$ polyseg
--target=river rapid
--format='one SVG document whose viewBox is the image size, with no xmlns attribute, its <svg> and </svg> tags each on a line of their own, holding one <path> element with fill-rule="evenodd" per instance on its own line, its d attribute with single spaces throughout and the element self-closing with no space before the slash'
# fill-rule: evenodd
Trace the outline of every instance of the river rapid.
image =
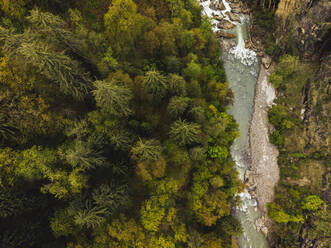
<svg viewBox="0 0 331 248">
<path fill-rule="evenodd" d="M 254 109 L 255 89 L 260 70 L 260 64 L 257 58 L 257 54 L 252 50 L 245 48 L 245 39 L 247 39 L 247 26 L 249 23 L 249 16 L 245 14 L 236 14 L 240 18 L 240 22 L 232 20 L 227 12 L 231 12 L 231 8 L 229 4 L 226 0 L 222 0 L 223 4 L 222 8 L 212 6 L 210 2 L 217 3 L 220 1 L 200 1 L 201 6 L 202 4 L 204 14 L 213 18 L 212 23 L 215 24 L 213 29 L 216 32 L 220 30 L 217 26 L 218 21 L 213 17 L 218 16 L 235 25 L 230 29 L 221 31 L 232 33 L 236 35 L 236 45 L 229 48 L 231 41 L 224 39 L 220 42 L 223 48 L 223 58 L 226 75 L 230 87 L 234 94 L 234 103 L 229 110 L 229 114 L 233 115 L 239 125 L 240 137 L 235 140 L 231 148 L 231 153 L 236 163 L 236 167 L 242 180 L 246 180 L 245 176 L 251 167 L 250 152 L 250 138 L 249 131 Z M 247 189 L 239 194 L 242 204 L 235 209 L 235 215 L 242 224 L 243 234 L 238 239 L 239 246 L 242 248 L 265 248 L 269 247 L 265 237 L 255 225 L 257 219 L 261 218 L 261 213 L 258 207 L 257 200 L 253 198 Z"/>
</svg>

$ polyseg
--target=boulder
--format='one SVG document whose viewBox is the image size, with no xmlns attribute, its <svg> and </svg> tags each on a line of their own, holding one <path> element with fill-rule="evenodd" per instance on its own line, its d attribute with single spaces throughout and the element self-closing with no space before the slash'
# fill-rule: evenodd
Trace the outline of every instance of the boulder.
<svg viewBox="0 0 331 248">
<path fill-rule="evenodd" d="M 270 66 L 272 62 L 271 58 L 268 56 L 266 56 L 262 58 L 262 62 L 263 66 L 267 69 L 269 69 Z"/>
<path fill-rule="evenodd" d="M 265 54 L 261 51 L 262 52 L 258 52 L 257 55 L 259 57 L 263 57 L 264 55 Z"/>
<path fill-rule="evenodd" d="M 245 48 L 250 49 L 254 48 L 253 47 L 251 42 L 249 41 L 251 40 L 245 40 Z"/>
<path fill-rule="evenodd" d="M 222 21 L 224 18 L 225 17 L 221 14 L 219 15 L 215 15 L 214 18 L 215 19 L 218 21 Z"/>
<path fill-rule="evenodd" d="M 218 23 L 217 26 L 218 28 L 223 29 L 231 29 L 235 27 L 235 25 L 229 21 L 224 19 Z"/>
<path fill-rule="evenodd" d="M 222 11 L 226 9 L 226 8 L 222 0 L 219 0 L 219 3 L 217 4 L 217 8 Z"/>
<path fill-rule="evenodd" d="M 234 9 L 241 8 L 241 6 L 240 2 L 235 2 L 237 3 L 231 3 L 229 4 L 231 8 L 236 8 Z"/>
<path fill-rule="evenodd" d="M 216 2 L 212 1 L 211 2 L 209 6 L 210 8 L 211 9 L 215 11 L 218 10 L 217 5 L 216 7 Z"/>
<path fill-rule="evenodd" d="M 239 16 L 238 16 L 235 14 L 231 12 L 227 11 L 225 14 L 228 16 L 231 21 L 233 21 L 241 23 Z"/>
<path fill-rule="evenodd" d="M 216 34 L 216 37 L 219 37 L 217 38 L 221 37 L 225 38 L 230 39 L 236 38 L 236 35 L 222 31 L 218 31 Z"/>
</svg>

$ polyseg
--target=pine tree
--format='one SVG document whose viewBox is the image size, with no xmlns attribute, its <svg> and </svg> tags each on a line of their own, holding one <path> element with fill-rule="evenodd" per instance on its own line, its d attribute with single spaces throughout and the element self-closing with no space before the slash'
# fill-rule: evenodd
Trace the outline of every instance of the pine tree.
<svg viewBox="0 0 331 248">
<path fill-rule="evenodd" d="M 128 190 L 128 186 L 126 185 L 117 186 L 113 184 L 110 185 L 104 184 L 98 188 L 94 190 L 92 195 L 94 202 L 95 206 L 100 209 L 106 209 L 107 211 L 106 216 L 110 216 L 117 211 L 120 210 L 122 211 L 127 206 L 129 202 Z"/>
<path fill-rule="evenodd" d="M 169 113 L 172 117 L 177 118 L 184 114 L 185 110 L 187 109 L 189 105 L 190 99 L 186 97 L 172 97 L 169 102 L 167 109 Z"/>
<path fill-rule="evenodd" d="M 166 94 L 168 86 L 166 82 L 167 81 L 166 77 L 161 74 L 160 72 L 156 71 L 148 71 L 145 75 L 143 81 L 143 86 L 146 92 L 151 93 L 155 99 L 159 98 L 163 98 Z"/>
<path fill-rule="evenodd" d="M 186 96 L 186 82 L 184 78 L 176 74 L 169 74 L 168 78 L 169 84 L 169 91 L 171 95 L 182 96 Z"/>
<path fill-rule="evenodd" d="M 201 131 L 199 125 L 194 123 L 188 123 L 187 121 L 183 120 L 177 120 L 177 121 L 173 123 L 170 130 L 170 134 L 171 138 L 178 142 L 181 146 L 185 145 L 189 145 L 193 143 L 198 143 L 200 140 L 200 135 Z"/>
<path fill-rule="evenodd" d="M 93 206 L 91 201 L 87 200 L 85 208 L 81 209 L 77 209 L 75 214 L 74 216 L 74 220 L 75 224 L 82 228 L 95 228 L 101 225 L 105 222 L 105 214 L 107 213 L 107 209 L 103 208 L 101 209 L 97 207 Z"/>
<path fill-rule="evenodd" d="M 39 40 L 38 35 L 30 30 L 25 31 L 23 34 L 16 34 L 0 26 L 0 41 L 4 43 L 2 47 L 3 52 L 7 55 L 9 59 L 18 61 L 22 60 L 27 64 L 37 69 L 39 73 L 43 75 L 50 80 L 56 82 L 59 86 L 62 92 L 66 94 L 72 95 L 78 99 L 83 99 L 91 87 L 91 80 L 88 73 L 87 73 L 80 67 L 78 62 L 72 59 L 63 52 L 65 51 L 58 51 L 56 44 L 47 45 L 44 41 Z"/>
<path fill-rule="evenodd" d="M 127 117 L 133 112 L 129 106 L 130 101 L 133 96 L 131 90 L 127 87 L 115 79 L 113 79 L 109 81 L 95 81 L 94 84 L 96 88 L 93 92 L 96 101 L 98 106 L 103 110 L 107 112 L 116 116 L 122 116 Z"/>
<path fill-rule="evenodd" d="M 30 15 L 26 18 L 35 32 L 39 35 L 42 35 L 44 39 L 46 39 L 47 43 L 52 43 L 56 42 L 60 46 L 71 51 L 72 52 L 86 59 L 88 58 L 86 56 L 87 46 L 83 40 L 78 38 L 75 34 L 68 30 L 68 26 L 64 20 L 59 17 L 48 12 L 42 12 L 37 8 L 30 11 Z"/>
<path fill-rule="evenodd" d="M 65 157 L 68 163 L 72 165 L 75 168 L 79 168 L 83 170 L 83 171 L 93 169 L 105 165 L 106 161 L 106 159 L 98 152 L 92 149 L 91 145 L 88 143 L 81 141 L 76 141 L 73 147 L 73 148 L 67 150 Z"/>
<path fill-rule="evenodd" d="M 159 159 L 161 155 L 162 149 L 161 145 L 160 147 L 160 142 L 154 139 L 146 140 L 144 141 L 140 139 L 139 140 L 136 144 L 131 150 L 134 159 L 138 161 L 155 161 Z"/>
</svg>

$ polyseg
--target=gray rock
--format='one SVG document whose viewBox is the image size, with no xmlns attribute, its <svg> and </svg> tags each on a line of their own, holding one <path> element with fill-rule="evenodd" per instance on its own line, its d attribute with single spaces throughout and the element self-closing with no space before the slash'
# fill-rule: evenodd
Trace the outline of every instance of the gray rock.
<svg viewBox="0 0 331 248">
<path fill-rule="evenodd" d="M 222 31 L 218 31 L 216 34 L 217 37 L 221 37 L 225 38 L 230 39 L 236 38 L 236 35 Z"/>
<path fill-rule="evenodd" d="M 231 29 L 235 27 L 235 25 L 229 21 L 224 19 L 218 23 L 217 26 L 218 28 L 223 29 Z"/>
<path fill-rule="evenodd" d="M 265 68 L 268 69 L 269 69 L 270 66 L 272 62 L 271 58 L 268 56 L 264 56 L 262 59 L 262 63 Z"/>
<path fill-rule="evenodd" d="M 230 20 L 241 23 L 239 16 L 238 16 L 235 14 L 231 12 L 227 11 L 225 14 L 230 18 Z"/>
</svg>

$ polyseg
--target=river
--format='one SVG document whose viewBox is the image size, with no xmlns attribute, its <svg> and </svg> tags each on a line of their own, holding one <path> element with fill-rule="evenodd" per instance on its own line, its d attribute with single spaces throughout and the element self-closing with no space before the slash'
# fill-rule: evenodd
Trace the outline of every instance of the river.
<svg viewBox="0 0 331 248">
<path fill-rule="evenodd" d="M 249 151 L 249 129 L 254 107 L 255 88 L 259 73 L 260 65 L 258 61 L 256 53 L 252 50 L 245 48 L 245 40 L 247 37 L 247 25 L 249 21 L 248 15 L 239 14 L 241 23 L 231 21 L 225 13 L 232 10 L 228 2 L 222 0 L 226 10 L 216 10 L 210 8 L 210 0 L 201 2 L 204 13 L 210 17 L 214 15 L 222 16 L 236 26 L 233 29 L 224 31 L 236 34 L 236 45 L 223 53 L 224 65 L 228 82 L 234 94 L 234 103 L 229 111 L 235 118 L 239 126 L 241 136 L 235 140 L 231 148 L 231 153 L 236 163 L 236 167 L 242 180 L 245 181 L 245 172 L 250 168 Z M 262 215 L 257 207 L 257 201 L 251 197 L 249 192 L 246 190 L 239 194 L 242 202 L 241 206 L 235 209 L 235 214 L 242 224 L 243 234 L 238 239 L 240 248 L 267 248 L 268 244 L 263 234 L 255 227 L 255 221 Z M 214 31 L 219 31 L 215 25 Z M 211 22 L 217 24 L 216 19 Z"/>
</svg>

